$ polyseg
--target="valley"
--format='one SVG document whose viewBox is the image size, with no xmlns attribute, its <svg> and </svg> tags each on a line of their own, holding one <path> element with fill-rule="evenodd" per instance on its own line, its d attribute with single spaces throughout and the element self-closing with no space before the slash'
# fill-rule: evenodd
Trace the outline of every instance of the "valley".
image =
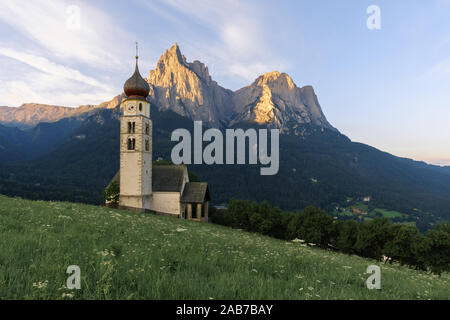
<svg viewBox="0 0 450 320">
<path fill-rule="evenodd" d="M 297 87 L 289 75 L 275 71 L 260 76 L 250 85 L 233 92 L 218 85 L 211 77 L 206 66 L 198 61 L 188 62 L 176 44 L 162 55 L 155 69 L 150 71 L 147 81 L 150 87 L 151 117 L 153 121 L 153 160 L 171 161 L 171 151 L 177 142 L 170 141 L 173 130 L 184 128 L 194 137 L 194 120 L 202 121 L 204 130 L 217 127 L 225 137 L 225 129 L 280 128 L 279 145 L 279 169 L 277 175 L 261 177 L 259 165 L 219 165 L 191 164 L 188 169 L 204 181 L 209 181 L 214 205 L 224 204 L 234 198 L 261 202 L 265 200 L 285 210 L 298 210 L 312 204 L 339 218 L 369 219 L 381 215 L 390 217 L 393 221 L 415 223 L 422 232 L 441 221 L 448 221 L 450 217 L 450 167 L 440 167 L 395 156 L 361 143 L 354 143 L 330 124 L 323 113 L 313 88 L 309 86 Z M 124 95 L 118 95 L 111 100 L 95 106 L 83 106 L 62 117 L 57 111 L 54 118 L 47 113 L 32 128 L 27 120 L 20 129 L 11 126 L 20 119 L 35 119 L 33 108 L 26 108 L 18 113 L 23 118 L 16 118 L 3 114 L 0 127 L 0 194 L 36 199 L 69 201 L 96 204 L 104 203 L 102 192 L 119 168 L 119 117 L 121 112 L 119 105 Z M 347 203 L 348 198 L 360 199 L 371 195 L 370 208 L 358 203 Z M 28 116 L 22 114 L 30 109 Z"/>
</svg>

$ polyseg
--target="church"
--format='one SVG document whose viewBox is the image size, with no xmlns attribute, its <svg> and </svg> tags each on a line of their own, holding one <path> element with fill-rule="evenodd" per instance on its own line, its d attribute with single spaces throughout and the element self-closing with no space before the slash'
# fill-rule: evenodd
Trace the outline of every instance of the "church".
<svg viewBox="0 0 450 320">
<path fill-rule="evenodd" d="M 109 185 L 115 182 L 120 186 L 118 207 L 134 210 L 172 216 L 190 220 L 203 221 L 208 221 L 208 214 L 210 195 L 207 182 L 190 182 L 186 165 L 153 165 L 152 158 L 152 122 L 150 112 L 150 104 L 147 100 L 150 90 L 149 84 L 141 77 L 138 66 L 138 58 L 136 54 L 136 65 L 134 74 L 124 83 L 124 91 L 126 98 L 121 103 L 120 107 L 123 113 L 120 118 L 120 167 L 119 171 L 112 180 Z"/>
</svg>

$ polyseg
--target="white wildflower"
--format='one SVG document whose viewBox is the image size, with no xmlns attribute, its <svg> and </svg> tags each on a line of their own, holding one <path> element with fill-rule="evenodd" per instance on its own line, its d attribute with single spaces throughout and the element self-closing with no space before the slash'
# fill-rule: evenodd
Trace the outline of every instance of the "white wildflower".
<svg viewBox="0 0 450 320">
<path fill-rule="evenodd" d="M 35 287 L 39 289 L 43 289 L 43 288 L 47 287 L 48 283 L 48 280 L 46 280 L 42 282 L 38 281 L 40 282 L 35 282 L 33 283 L 33 287 Z"/>
</svg>

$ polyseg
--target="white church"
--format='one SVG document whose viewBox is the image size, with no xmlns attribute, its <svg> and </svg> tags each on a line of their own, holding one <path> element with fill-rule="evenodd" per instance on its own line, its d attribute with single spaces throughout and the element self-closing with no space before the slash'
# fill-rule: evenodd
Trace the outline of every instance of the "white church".
<svg viewBox="0 0 450 320">
<path fill-rule="evenodd" d="M 150 104 L 147 99 L 150 89 L 149 85 L 141 76 L 138 67 L 138 56 L 136 56 L 136 66 L 134 74 L 124 83 L 124 92 L 127 98 L 123 100 L 120 107 L 124 114 L 120 117 L 120 169 L 109 184 L 116 182 L 120 185 L 119 207 L 144 212 L 150 212 L 198 221 L 208 221 L 208 212 L 210 197 L 207 182 L 190 182 L 186 165 L 152 165 L 152 121 L 150 115 Z"/>
</svg>

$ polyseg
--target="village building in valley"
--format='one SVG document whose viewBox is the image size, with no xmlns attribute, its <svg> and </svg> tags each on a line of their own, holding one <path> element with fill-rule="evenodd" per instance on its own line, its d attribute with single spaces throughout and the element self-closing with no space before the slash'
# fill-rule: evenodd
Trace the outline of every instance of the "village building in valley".
<svg viewBox="0 0 450 320">
<path fill-rule="evenodd" d="M 152 121 L 150 115 L 150 104 L 147 100 L 150 89 L 149 84 L 141 76 L 138 67 L 138 56 L 136 56 L 136 66 L 134 74 L 124 83 L 124 92 L 127 98 L 123 100 L 120 107 L 124 114 L 120 117 L 120 170 L 113 178 L 108 187 L 115 183 L 120 187 L 118 202 L 119 207 L 146 212 L 151 212 L 178 217 L 190 220 L 207 221 L 210 197 L 208 184 L 204 182 L 190 182 L 186 165 L 152 165 Z M 105 205 L 111 205 L 111 201 L 107 200 Z"/>
</svg>

